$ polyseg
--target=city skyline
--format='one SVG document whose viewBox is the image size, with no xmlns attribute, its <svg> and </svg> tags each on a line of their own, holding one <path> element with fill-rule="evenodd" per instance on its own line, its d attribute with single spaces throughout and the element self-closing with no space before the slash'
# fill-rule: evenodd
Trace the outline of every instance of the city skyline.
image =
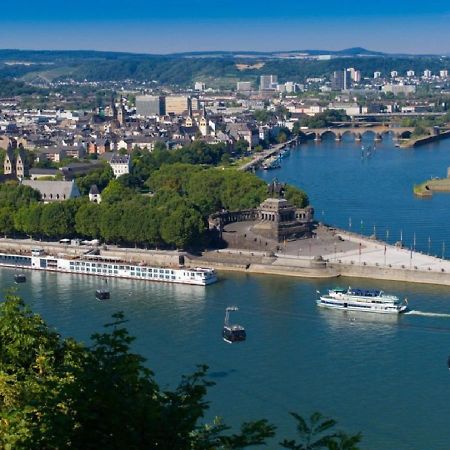
<svg viewBox="0 0 450 450">
<path fill-rule="evenodd" d="M 141 0 L 129 4 L 113 0 L 100 0 L 94 3 L 81 0 L 74 6 L 66 6 L 55 0 L 45 0 L 37 4 L 29 4 L 25 1 L 4 5 L 0 30 L 1 48 L 66 50 L 79 49 L 138 52 L 143 53 L 168 53 L 194 51 L 280 51 L 314 49 L 334 51 L 354 47 L 361 47 L 389 53 L 419 53 L 450 54 L 450 37 L 447 32 L 447 23 L 450 16 L 450 5 L 442 0 L 432 0 L 428 2 L 411 1 L 406 6 L 383 0 L 377 1 L 376 10 L 372 4 L 358 5 L 358 9 L 332 0 L 324 0 L 319 7 L 315 4 L 286 0 L 280 8 L 274 8 L 272 3 L 267 0 L 228 1 L 226 7 L 222 4 L 211 4 L 203 0 L 192 0 L 187 8 L 182 0 L 174 0 L 155 6 Z"/>
</svg>

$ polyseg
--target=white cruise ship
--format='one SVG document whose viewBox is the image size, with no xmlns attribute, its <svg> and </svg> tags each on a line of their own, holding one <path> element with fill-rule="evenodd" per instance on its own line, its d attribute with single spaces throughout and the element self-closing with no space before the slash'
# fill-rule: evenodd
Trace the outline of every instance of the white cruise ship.
<svg viewBox="0 0 450 450">
<path fill-rule="evenodd" d="M 401 301 L 397 296 L 385 294 L 382 290 L 373 290 L 353 289 L 350 287 L 347 289 L 338 288 L 329 290 L 327 295 L 321 295 L 318 290 L 319 297 L 316 301 L 317 305 L 323 307 L 353 311 L 358 311 L 388 314 L 398 314 L 407 310 L 407 299 Z"/>
<path fill-rule="evenodd" d="M 173 268 L 153 267 L 142 265 L 130 264 L 118 259 L 96 255 L 85 255 L 79 258 L 74 259 L 55 257 L 47 255 L 40 249 L 33 249 L 30 256 L 13 254 L 0 253 L 0 266 L 70 273 L 91 275 L 105 277 L 137 279 L 143 280 L 185 284 L 206 286 L 217 281 L 217 277 L 214 269 L 206 268 Z"/>
</svg>

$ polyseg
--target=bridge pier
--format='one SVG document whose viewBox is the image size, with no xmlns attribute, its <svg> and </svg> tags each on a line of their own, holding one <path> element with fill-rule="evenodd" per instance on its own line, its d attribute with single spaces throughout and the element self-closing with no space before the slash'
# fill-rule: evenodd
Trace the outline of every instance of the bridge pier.
<svg viewBox="0 0 450 450">
<path fill-rule="evenodd" d="M 320 134 L 318 133 L 316 133 L 315 136 L 314 141 L 317 142 L 321 142 L 322 139 Z"/>
<path fill-rule="evenodd" d="M 337 142 L 341 142 L 342 138 L 342 135 L 340 133 L 336 133 L 335 136 L 335 141 Z"/>
<path fill-rule="evenodd" d="M 361 142 L 362 138 L 362 137 L 361 133 L 355 133 L 355 142 Z"/>
<path fill-rule="evenodd" d="M 375 142 L 381 142 L 382 140 L 382 135 L 379 133 L 378 132 L 375 136 Z"/>
</svg>

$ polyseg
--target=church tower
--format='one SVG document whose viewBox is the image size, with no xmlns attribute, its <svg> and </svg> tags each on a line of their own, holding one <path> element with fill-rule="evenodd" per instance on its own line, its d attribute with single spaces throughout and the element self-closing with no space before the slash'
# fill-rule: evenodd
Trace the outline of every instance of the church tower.
<svg viewBox="0 0 450 450">
<path fill-rule="evenodd" d="M 204 102 L 203 107 L 203 112 L 199 122 L 199 129 L 202 135 L 202 136 L 206 136 L 210 134 L 209 131 L 209 124 L 207 116 L 206 107 Z"/>
<path fill-rule="evenodd" d="M 121 95 L 120 100 L 119 107 L 117 111 L 117 120 L 119 124 L 121 127 L 124 126 L 126 117 L 126 112 L 123 103 L 123 99 Z"/>
</svg>

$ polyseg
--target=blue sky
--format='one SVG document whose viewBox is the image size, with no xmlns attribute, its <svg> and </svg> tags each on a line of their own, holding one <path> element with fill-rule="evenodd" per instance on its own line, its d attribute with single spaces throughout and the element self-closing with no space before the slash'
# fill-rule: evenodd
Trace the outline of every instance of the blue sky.
<svg viewBox="0 0 450 450">
<path fill-rule="evenodd" d="M 53 49 L 89 49 L 160 53 L 201 50 L 250 50 L 339 49 L 356 46 L 391 52 L 422 52 L 450 54 L 450 33 L 447 28 L 450 21 L 450 0 L 430 0 L 426 1 L 408 0 L 380 0 L 363 2 L 339 0 L 207 0 L 77 0 L 70 2 L 62 0 L 16 0 L 2 4 L 0 20 L 0 48 Z"/>
</svg>

